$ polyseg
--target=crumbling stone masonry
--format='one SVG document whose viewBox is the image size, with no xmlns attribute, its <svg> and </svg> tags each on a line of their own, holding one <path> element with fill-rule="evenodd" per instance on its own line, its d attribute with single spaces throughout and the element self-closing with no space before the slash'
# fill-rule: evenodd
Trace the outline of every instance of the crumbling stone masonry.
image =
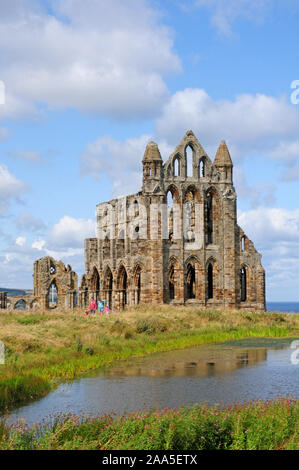
<svg viewBox="0 0 299 470">
<path fill-rule="evenodd" d="M 36 308 L 43 309 L 60 307 L 68 309 L 76 307 L 76 300 L 78 281 L 77 274 L 72 269 L 70 265 L 65 266 L 62 261 L 56 261 L 51 257 L 44 257 L 34 262 L 34 291 L 30 309 L 31 308 Z"/>
<path fill-rule="evenodd" d="M 91 297 L 105 299 L 113 309 L 144 303 L 194 304 L 203 307 L 221 307 L 230 308 L 265 309 L 265 273 L 261 263 L 261 256 L 237 223 L 236 208 L 236 194 L 233 184 L 233 165 L 226 143 L 222 141 L 212 162 L 191 130 L 187 132 L 164 165 L 157 145 L 153 141 L 147 145 L 142 162 L 143 168 L 143 182 L 141 192 L 97 205 L 97 237 L 85 240 L 85 261 L 86 273 L 82 278 L 79 293 L 79 306 L 86 306 Z M 44 297 L 52 278 L 50 274 L 42 288 Z M 42 290 L 35 286 L 36 295 Z M 36 269 L 44 270 L 37 264 Z"/>
</svg>

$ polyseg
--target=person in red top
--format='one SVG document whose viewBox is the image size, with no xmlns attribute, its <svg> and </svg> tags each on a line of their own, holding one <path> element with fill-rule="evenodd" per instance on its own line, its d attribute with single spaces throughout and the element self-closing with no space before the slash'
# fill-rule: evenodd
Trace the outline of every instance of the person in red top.
<svg viewBox="0 0 299 470">
<path fill-rule="evenodd" d="M 92 298 L 89 304 L 89 313 L 91 314 L 95 314 L 95 312 L 97 308 L 97 302 Z"/>
</svg>

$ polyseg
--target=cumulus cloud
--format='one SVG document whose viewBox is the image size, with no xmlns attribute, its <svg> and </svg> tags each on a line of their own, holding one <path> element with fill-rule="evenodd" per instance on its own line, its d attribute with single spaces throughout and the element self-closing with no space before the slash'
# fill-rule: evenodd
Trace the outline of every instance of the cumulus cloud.
<svg viewBox="0 0 299 470">
<path fill-rule="evenodd" d="M 255 22 L 262 21 L 268 8 L 271 4 L 273 0 L 195 0 L 194 5 L 199 8 L 205 8 L 209 10 L 211 14 L 211 22 L 216 28 L 220 34 L 227 36 L 231 35 L 232 31 L 232 25 L 238 18 L 244 18 Z"/>
<path fill-rule="evenodd" d="M 156 122 L 157 134 L 167 139 L 169 143 L 177 142 L 177 136 L 184 135 L 187 129 L 191 128 L 207 148 L 214 151 L 224 137 L 234 154 L 234 159 L 241 156 L 245 152 L 264 150 L 265 154 L 270 156 L 282 139 L 292 140 L 296 137 L 299 124 L 299 114 L 296 107 L 292 106 L 283 98 L 276 98 L 261 94 L 254 95 L 246 94 L 237 96 L 235 100 L 223 100 L 215 101 L 202 89 L 193 89 L 189 88 L 176 92 L 164 107 L 161 115 Z M 285 159 L 285 154 L 281 154 L 281 159 Z"/>
<path fill-rule="evenodd" d="M 142 159 L 147 143 L 153 139 L 153 136 L 149 134 L 143 134 L 137 138 L 129 138 L 123 141 L 112 138 L 108 136 L 101 137 L 94 142 L 87 145 L 86 149 L 81 156 L 81 172 L 99 180 L 105 175 L 112 181 L 112 193 L 114 197 L 122 196 L 134 193 L 141 189 L 142 179 Z M 158 142 L 162 158 L 167 159 L 172 150 L 164 139 Z"/>
<path fill-rule="evenodd" d="M 235 164 L 243 158 L 255 154 L 265 157 L 286 165 L 294 164 L 299 148 L 297 137 L 297 131 L 299 127 L 299 114 L 297 109 L 289 104 L 284 98 L 276 98 L 264 95 L 238 95 L 235 100 L 223 100 L 215 101 L 202 89 L 186 89 L 175 93 L 165 105 L 160 116 L 156 121 L 156 135 L 144 134 L 136 138 L 131 138 L 121 141 L 105 136 L 88 145 L 81 156 L 81 172 L 100 180 L 103 175 L 108 176 L 113 183 L 113 195 L 117 196 L 135 192 L 140 189 L 141 181 L 141 160 L 148 140 L 155 140 L 159 145 L 162 157 L 166 160 L 185 133 L 191 127 L 212 159 L 220 142 L 224 137 L 227 142 Z M 241 197 L 250 198 L 252 207 L 262 204 L 270 205 L 275 203 L 275 186 L 270 182 L 248 186 L 241 171 L 238 165 L 235 169 L 236 181 Z M 294 172 L 290 178 L 294 178 Z"/>
<path fill-rule="evenodd" d="M 238 222 L 250 239 L 254 240 L 255 245 L 263 256 L 263 264 L 266 269 L 267 276 L 266 281 L 267 291 L 270 295 L 271 299 L 282 300 L 295 300 L 294 295 L 298 290 L 299 266 L 299 209 L 291 210 L 280 208 L 272 208 L 260 207 L 260 208 L 244 212 L 240 211 L 238 215 Z M 285 299 L 278 298 L 284 292 Z M 286 298 L 288 294 L 292 295 L 292 298 Z"/>
<path fill-rule="evenodd" d="M 32 281 L 33 265 L 35 260 L 45 256 L 52 256 L 54 259 L 61 260 L 66 264 L 70 264 L 80 277 L 84 271 L 84 238 L 95 237 L 95 221 L 90 220 L 76 219 L 69 216 L 63 216 L 43 238 L 39 236 L 30 242 L 25 236 L 19 236 L 13 241 L 7 239 L 8 243 L 7 248 L 0 250 L 0 285 L 7 287 L 15 287 L 32 288 Z M 25 221 L 29 220 L 26 216 Z"/>
<path fill-rule="evenodd" d="M 28 189 L 27 184 L 19 180 L 11 173 L 9 171 L 6 165 L 0 165 L 0 215 L 6 213 L 12 201 L 16 201 L 20 202 L 21 195 L 25 193 Z"/>
<path fill-rule="evenodd" d="M 82 219 L 76 219 L 67 215 L 60 219 L 58 223 L 54 225 L 49 234 L 49 249 L 58 251 L 57 248 L 70 249 L 74 249 L 80 247 L 81 250 L 83 246 L 85 238 L 91 238 L 96 236 L 96 226 L 95 221 L 90 219 L 86 220 Z"/>
<path fill-rule="evenodd" d="M 141 186 L 141 176 L 142 172 L 141 161 L 147 144 L 151 139 L 151 135 L 144 134 L 137 138 L 129 138 L 124 141 L 120 141 L 107 136 L 101 137 L 94 142 L 88 145 L 85 151 L 81 156 L 81 172 L 99 180 L 105 175 L 109 177 L 113 183 L 112 191 L 114 196 L 125 195 L 139 190 Z"/>
<path fill-rule="evenodd" d="M 0 62 L 1 78 L 6 84 L 6 103 L 0 107 L 0 117 L 18 117 L 26 114 L 33 115 L 41 110 L 37 104 L 45 104 L 51 109 L 70 107 L 83 111 L 100 113 L 114 117 L 147 117 L 156 114 L 169 94 L 163 78 L 168 74 L 180 71 L 180 61 L 172 50 L 173 42 L 171 30 L 160 24 L 158 14 L 151 8 L 146 0 L 132 0 L 124 1 L 68 0 L 51 2 L 51 8 L 46 9 L 44 2 L 38 1 L 23 2 L 19 0 L 10 0 L 11 8 L 6 7 L 3 16 L 1 7 L 0 29 L 1 39 L 0 52 L 1 58 Z"/>
</svg>

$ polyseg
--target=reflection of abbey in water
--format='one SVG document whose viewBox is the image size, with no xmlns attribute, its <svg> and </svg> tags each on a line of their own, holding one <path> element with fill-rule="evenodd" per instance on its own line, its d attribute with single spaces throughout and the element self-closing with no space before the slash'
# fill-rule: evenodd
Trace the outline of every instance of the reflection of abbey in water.
<svg viewBox="0 0 299 470">
<path fill-rule="evenodd" d="M 161 377 L 168 377 L 209 376 L 224 375 L 234 370 L 248 366 L 267 360 L 267 348 L 233 349 L 225 349 L 223 346 L 218 349 L 214 347 L 212 351 L 204 347 L 193 349 L 174 351 L 154 356 L 137 359 L 133 361 L 127 361 L 120 365 L 115 366 L 104 372 L 105 375 L 114 376 L 138 376 Z"/>
<path fill-rule="evenodd" d="M 78 302 L 81 307 L 86 307 L 91 298 L 106 300 L 109 306 L 115 310 L 141 303 L 151 304 L 168 303 L 181 305 L 186 304 L 211 307 L 265 309 L 265 273 L 261 263 L 261 256 L 237 223 L 235 190 L 233 184 L 233 165 L 226 143 L 222 141 L 212 162 L 192 132 L 188 131 L 167 161 L 163 163 L 158 147 L 153 141 L 146 146 L 142 162 L 143 170 L 143 184 L 139 193 L 97 205 L 97 238 L 85 239 L 85 262 L 86 274 L 83 274 L 78 294 L 77 289 L 77 276 L 70 267 L 49 257 L 42 258 L 34 263 L 34 292 L 31 298 L 24 299 L 27 308 L 41 307 L 48 308 L 59 306 L 72 309 Z"/>
</svg>

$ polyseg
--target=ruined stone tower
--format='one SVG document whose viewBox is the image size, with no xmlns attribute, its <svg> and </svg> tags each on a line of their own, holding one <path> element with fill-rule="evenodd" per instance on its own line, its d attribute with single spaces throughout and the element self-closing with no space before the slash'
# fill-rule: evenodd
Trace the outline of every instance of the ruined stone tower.
<svg viewBox="0 0 299 470">
<path fill-rule="evenodd" d="M 236 208 L 236 195 L 233 183 L 233 164 L 226 143 L 221 141 L 213 163 L 191 130 L 187 132 L 164 165 L 157 144 L 148 142 L 143 158 L 143 180 L 141 192 L 97 205 L 97 238 L 85 239 L 85 259 L 86 273 L 82 279 L 79 294 L 79 304 L 84 307 L 92 297 L 106 299 L 111 308 L 116 309 L 141 303 L 152 303 L 195 304 L 200 306 L 234 308 L 265 309 L 265 273 L 261 263 L 261 256 L 237 223 Z"/>
</svg>

